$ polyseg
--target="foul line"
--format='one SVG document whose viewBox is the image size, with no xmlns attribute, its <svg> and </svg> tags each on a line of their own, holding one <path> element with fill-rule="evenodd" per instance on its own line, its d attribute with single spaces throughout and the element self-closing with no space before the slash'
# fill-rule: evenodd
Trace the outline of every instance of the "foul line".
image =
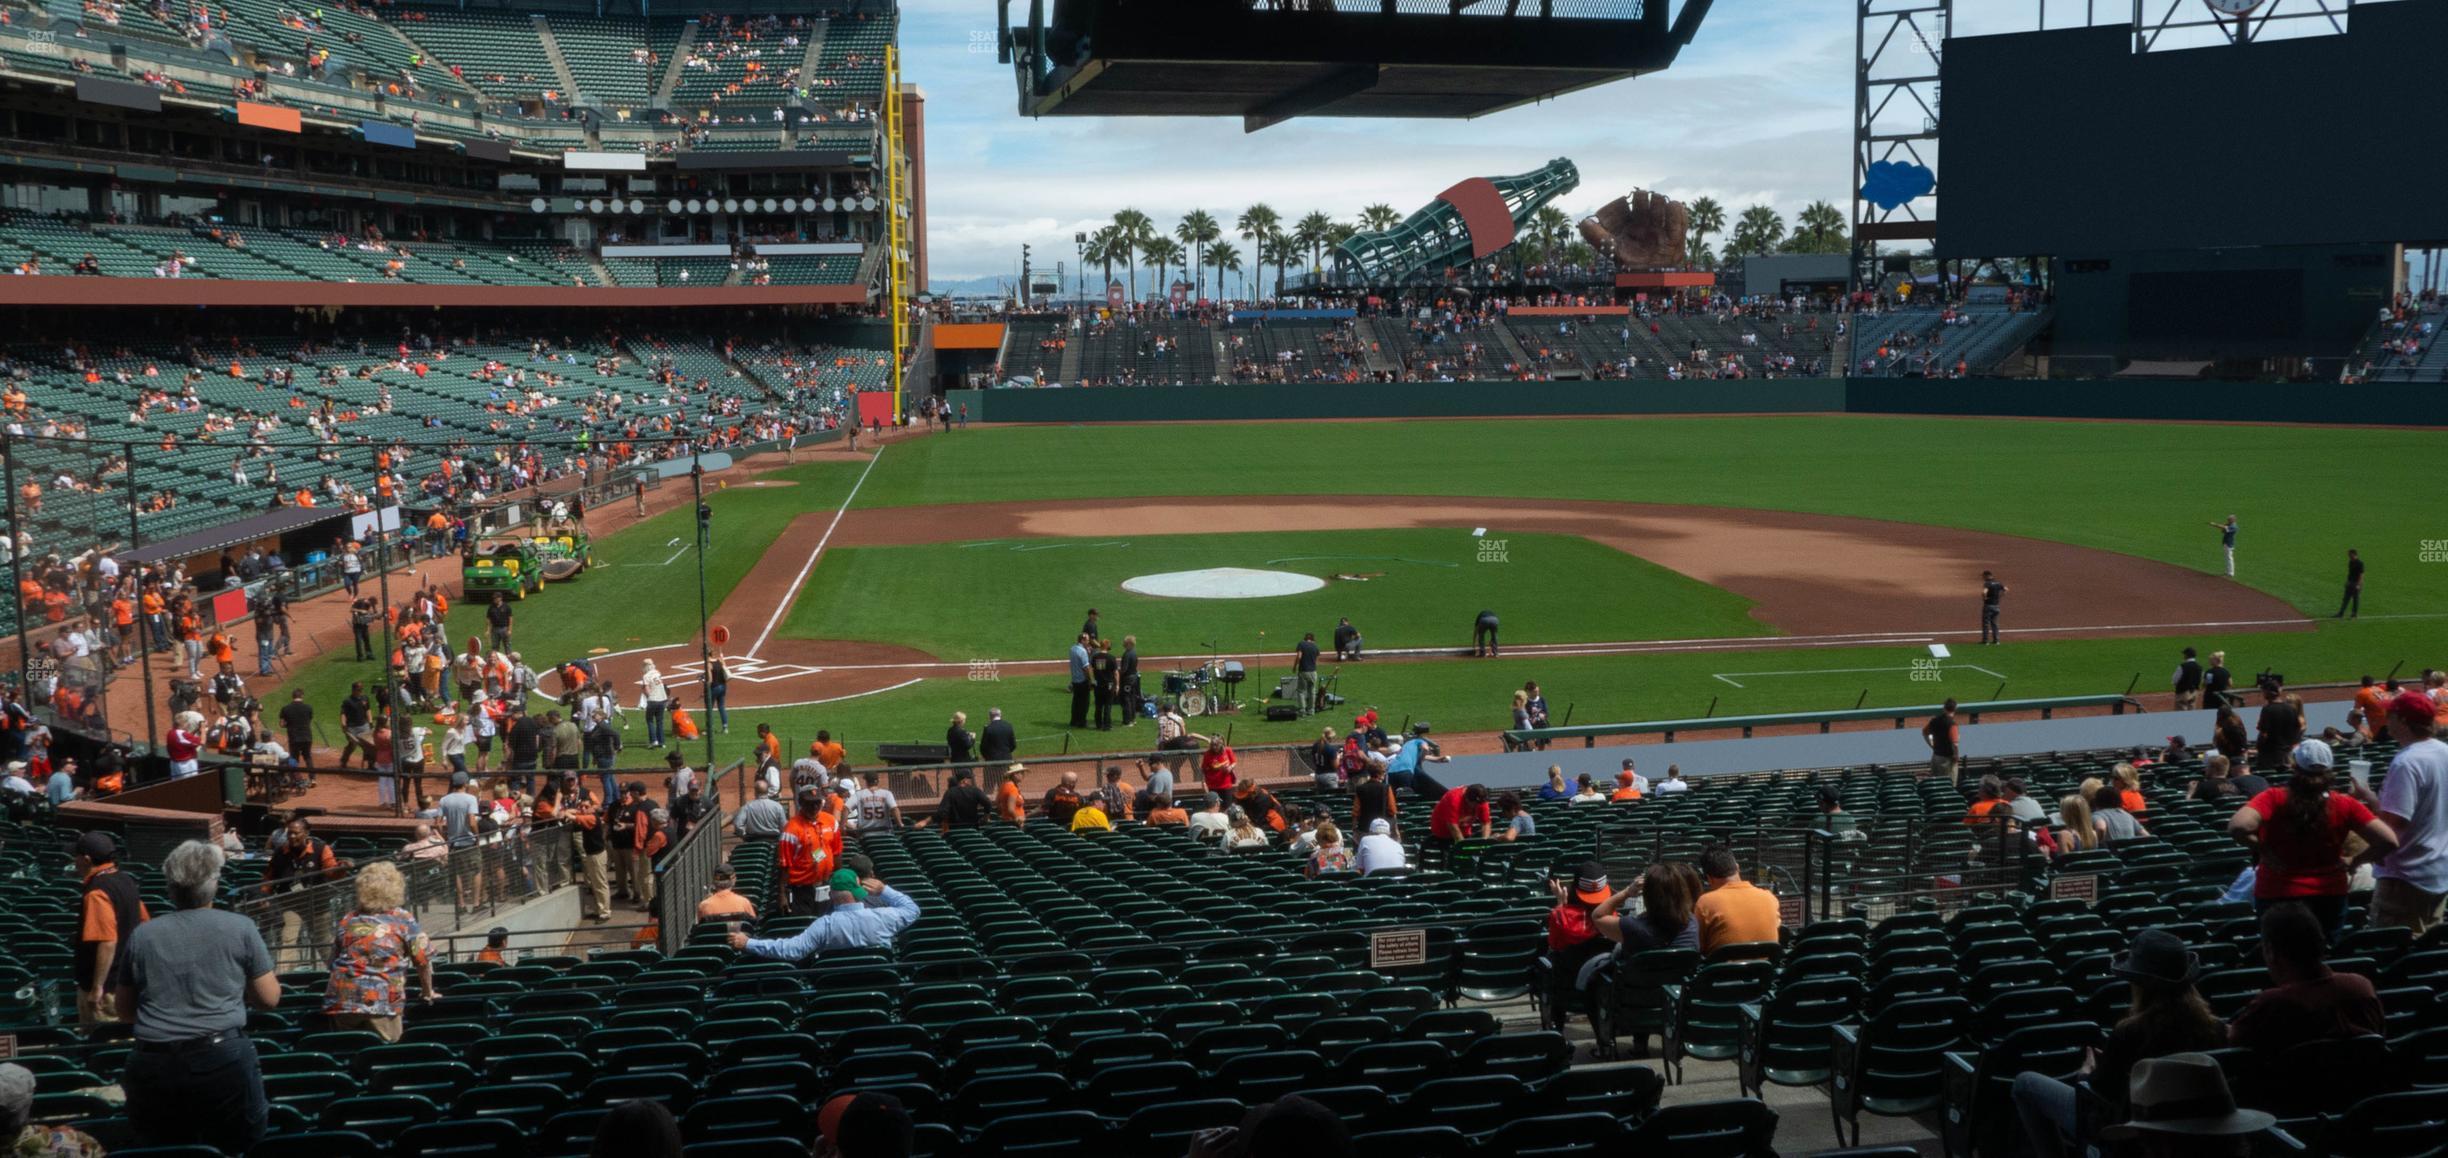
<svg viewBox="0 0 2448 1158">
<path fill-rule="evenodd" d="M 670 565 L 692 548 L 693 544 L 684 542 L 680 539 L 676 538 L 670 542 L 677 542 L 683 544 L 665 560 L 659 563 L 626 563 L 621 566 L 647 566 L 666 567 Z"/>
<path fill-rule="evenodd" d="M 820 540 L 786 590 L 757 639 L 745 654 L 746 658 L 754 658 L 795 600 L 806 578 L 869 474 L 880 460 L 885 447 L 881 443 L 836 512 Z"/>
<path fill-rule="evenodd" d="M 1755 677 L 1836 674 L 1853 674 L 1907 672 L 1919 670 L 1950 670 L 1979 672 L 2002 681 L 2008 678 L 2002 674 L 1976 665 L 1960 664 L 1952 668 L 1927 669 L 1883 667 L 1839 669 L 1812 669 L 1769 671 L 1741 671 L 1729 673 L 1712 673 L 1712 678 L 1739 689 L 1745 687 L 1731 676 Z"/>
</svg>

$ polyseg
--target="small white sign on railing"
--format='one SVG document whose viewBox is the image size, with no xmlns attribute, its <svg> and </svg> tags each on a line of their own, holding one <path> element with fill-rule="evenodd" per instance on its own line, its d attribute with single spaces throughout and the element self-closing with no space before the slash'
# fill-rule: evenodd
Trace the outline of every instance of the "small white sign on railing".
<svg viewBox="0 0 2448 1158">
<path fill-rule="evenodd" d="M 1428 938 L 1425 929 L 1398 929 L 1372 932 L 1370 942 L 1370 962 L 1373 969 L 1403 968 L 1425 966 L 1428 962 Z"/>
</svg>

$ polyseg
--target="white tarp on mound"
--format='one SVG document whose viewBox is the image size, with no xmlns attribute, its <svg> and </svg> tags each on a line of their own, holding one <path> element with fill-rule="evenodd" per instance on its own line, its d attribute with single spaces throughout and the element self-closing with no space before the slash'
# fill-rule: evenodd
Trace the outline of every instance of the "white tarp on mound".
<svg viewBox="0 0 2448 1158">
<path fill-rule="evenodd" d="M 1265 597 L 1306 593 L 1326 586 L 1323 579 L 1298 573 L 1233 567 L 1226 567 L 1138 576 L 1124 581 L 1121 585 L 1125 591 L 1145 595 L 1174 598 L 1225 599 Z"/>
</svg>

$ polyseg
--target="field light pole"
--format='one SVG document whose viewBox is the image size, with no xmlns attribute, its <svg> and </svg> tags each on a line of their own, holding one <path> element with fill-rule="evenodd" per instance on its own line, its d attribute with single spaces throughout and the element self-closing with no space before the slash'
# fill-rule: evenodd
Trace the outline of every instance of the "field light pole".
<svg viewBox="0 0 2448 1158">
<path fill-rule="evenodd" d="M 704 706 L 701 732 L 705 739 L 705 776 L 711 778 L 715 769 L 715 711 L 711 696 L 712 664 L 706 568 L 706 554 L 710 541 L 711 509 L 704 503 L 702 450 L 693 446 L 690 475 L 696 528 L 697 592 L 700 611 L 700 689 Z M 719 789 L 715 801 L 719 807 Z"/>
<path fill-rule="evenodd" d="M 148 749 L 162 734 L 158 726 L 152 671 L 150 639 L 139 639 L 140 674 L 147 728 L 145 744 Z M 141 546 L 140 531 L 137 505 L 140 500 L 139 473 L 139 455 L 130 447 L 126 447 L 129 549 L 132 553 Z M 23 616 L 21 611 L 18 635 L 22 648 L 25 638 Z M 151 624 L 146 620 L 140 634 L 150 636 Z M 105 691 L 105 733 L 108 733 L 107 714 L 108 695 Z M 17 555 L 12 543 L 12 560 Z"/>
<path fill-rule="evenodd" d="M 30 700 L 31 696 L 28 608 L 23 594 L 22 551 L 15 540 L 17 529 L 28 521 L 31 513 L 21 505 L 21 497 L 14 480 L 14 461 L 17 448 L 17 438 L 0 434 L 0 489 L 5 489 L 12 516 L 8 532 L 11 536 L 8 554 L 14 605 L 16 612 L 14 628 L 19 656 L 18 677 L 20 695 Z M 129 457 L 132 468 L 135 456 L 131 451 Z M 147 699 L 150 704 L 149 685 Z"/>
</svg>

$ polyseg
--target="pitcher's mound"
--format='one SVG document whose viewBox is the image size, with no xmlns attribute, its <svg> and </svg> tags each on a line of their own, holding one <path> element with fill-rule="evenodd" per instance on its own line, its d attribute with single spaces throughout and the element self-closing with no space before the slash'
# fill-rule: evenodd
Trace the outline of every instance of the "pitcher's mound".
<svg viewBox="0 0 2448 1158">
<path fill-rule="evenodd" d="M 1317 590 L 1326 585 L 1324 580 L 1313 576 L 1281 571 L 1226 567 L 1138 576 L 1124 581 L 1120 587 L 1135 594 L 1170 598 L 1231 599 L 1291 595 Z"/>
</svg>

